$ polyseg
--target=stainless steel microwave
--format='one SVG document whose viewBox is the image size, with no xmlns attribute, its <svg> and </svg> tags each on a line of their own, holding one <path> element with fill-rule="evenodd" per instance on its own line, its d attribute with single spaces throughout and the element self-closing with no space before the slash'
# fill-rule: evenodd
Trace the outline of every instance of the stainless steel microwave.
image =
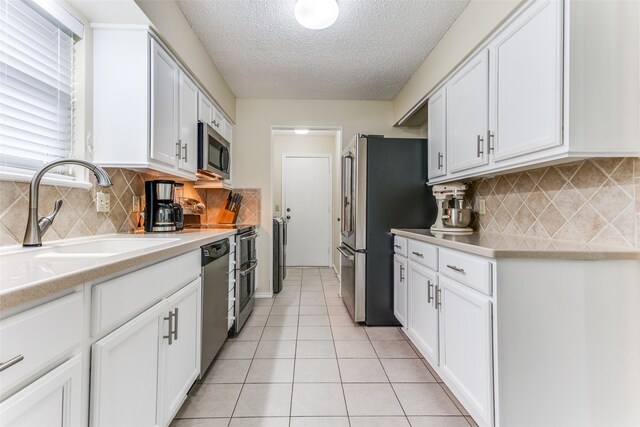
<svg viewBox="0 0 640 427">
<path fill-rule="evenodd" d="M 228 141 L 208 124 L 198 121 L 198 172 L 219 177 L 226 179 L 230 179 L 230 146 Z"/>
</svg>

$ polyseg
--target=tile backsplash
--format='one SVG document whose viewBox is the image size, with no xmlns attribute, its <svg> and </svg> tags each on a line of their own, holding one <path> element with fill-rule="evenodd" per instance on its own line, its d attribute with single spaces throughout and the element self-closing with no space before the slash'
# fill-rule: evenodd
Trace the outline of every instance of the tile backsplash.
<svg viewBox="0 0 640 427">
<path fill-rule="evenodd" d="M 474 214 L 473 228 L 482 231 L 549 238 L 553 239 L 629 247 L 640 247 L 640 159 L 630 158 L 604 158 L 583 161 L 476 180 L 470 183 L 469 199 L 477 212 L 480 196 L 486 200 L 486 215 Z"/>
<path fill-rule="evenodd" d="M 47 215 L 52 209 L 56 199 L 63 199 L 63 204 L 52 225 L 43 237 L 43 242 L 61 239 L 113 233 L 131 233 L 143 224 L 139 214 L 133 211 L 133 196 L 144 196 L 144 181 L 155 177 L 124 169 L 110 168 L 106 169 L 112 180 L 112 186 L 108 188 L 101 188 L 96 185 L 89 189 L 72 188 L 60 186 L 40 185 L 39 216 Z M 29 183 L 0 180 L 0 246 L 16 245 L 22 242 L 26 225 L 28 209 Z M 217 189 L 195 189 L 192 184 L 186 183 L 184 193 L 184 197 L 191 197 L 201 201 L 207 205 L 206 214 L 202 217 L 203 222 L 214 222 L 221 203 L 213 203 L 220 197 L 226 199 L 229 190 Z M 260 223 L 260 189 L 239 189 L 233 191 L 244 196 L 237 222 Z M 110 194 L 111 210 L 107 213 L 96 213 L 95 200 L 97 190 Z"/>
<path fill-rule="evenodd" d="M 43 241 L 121 232 L 133 232 L 138 222 L 138 214 L 133 212 L 133 196 L 144 196 L 144 180 L 152 178 L 126 169 L 111 169 L 107 169 L 113 184 L 110 188 L 102 188 L 94 184 L 93 188 L 88 189 L 72 188 L 60 186 L 41 185 L 39 196 L 39 216 L 47 215 L 52 209 L 56 199 L 63 199 L 63 204 L 52 225 L 43 237 Z M 0 181 L 0 246 L 12 245 L 21 243 L 24 235 L 28 212 L 29 184 L 24 182 Z M 95 199 L 97 190 L 110 194 L 111 211 L 107 213 L 96 213 Z"/>
</svg>

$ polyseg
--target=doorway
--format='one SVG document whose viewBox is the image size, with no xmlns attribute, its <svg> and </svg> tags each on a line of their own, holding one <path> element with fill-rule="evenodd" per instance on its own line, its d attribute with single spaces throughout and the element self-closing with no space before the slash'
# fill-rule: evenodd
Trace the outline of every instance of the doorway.
<svg viewBox="0 0 640 427">
<path fill-rule="evenodd" d="M 330 266 L 330 259 L 331 187 L 331 160 L 329 155 L 302 156 L 283 154 L 282 161 L 282 204 L 283 216 L 288 220 L 287 231 L 287 264 L 292 267 L 305 266 Z"/>
<path fill-rule="evenodd" d="M 287 228 L 286 262 L 288 267 L 330 267 L 339 272 L 340 257 L 336 249 L 339 243 L 339 212 L 340 180 L 338 166 L 342 139 L 342 132 L 340 127 L 309 128 L 277 126 L 272 128 L 272 214 L 277 218 L 290 216 Z"/>
</svg>

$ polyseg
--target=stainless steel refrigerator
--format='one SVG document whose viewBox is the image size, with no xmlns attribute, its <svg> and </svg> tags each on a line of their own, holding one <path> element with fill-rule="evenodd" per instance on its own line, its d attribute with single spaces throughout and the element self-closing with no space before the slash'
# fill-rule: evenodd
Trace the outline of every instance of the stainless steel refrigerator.
<svg viewBox="0 0 640 427">
<path fill-rule="evenodd" d="M 404 139 L 359 134 L 343 149 L 341 163 L 342 172 L 341 217 L 341 244 L 338 249 L 341 254 L 341 290 L 343 301 L 354 320 L 374 326 L 394 326 L 399 324 L 393 313 L 393 246 L 390 228 L 428 228 L 434 223 L 437 211 L 436 202 L 427 183 L 427 139 Z"/>
</svg>

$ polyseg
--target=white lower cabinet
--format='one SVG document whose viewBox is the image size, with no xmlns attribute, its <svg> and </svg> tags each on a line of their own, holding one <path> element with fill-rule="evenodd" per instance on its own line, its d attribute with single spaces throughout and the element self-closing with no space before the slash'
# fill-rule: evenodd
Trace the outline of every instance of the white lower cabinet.
<svg viewBox="0 0 640 427">
<path fill-rule="evenodd" d="M 436 305 L 436 293 L 438 281 L 437 273 L 410 260 L 408 268 L 408 291 L 409 311 L 408 334 L 414 343 L 427 359 L 430 362 L 437 365 L 439 357 L 439 334 L 438 309 Z"/>
<path fill-rule="evenodd" d="M 201 292 L 200 284 L 198 279 L 198 283 L 191 284 L 168 299 L 165 311 L 168 317 L 172 317 L 172 340 L 165 339 L 163 368 L 163 373 L 161 381 L 163 419 L 166 425 L 174 417 L 186 398 L 187 392 L 198 376 L 200 371 L 200 325 L 199 321 L 201 312 L 200 296 Z"/>
<path fill-rule="evenodd" d="M 186 393 L 199 373 L 200 330 L 198 326 L 201 284 L 198 278 L 173 295 L 155 305 L 94 344 L 92 348 L 91 395 L 91 426 L 164 426 L 168 425 L 186 397 Z"/>
<path fill-rule="evenodd" d="M 439 366 L 440 374 L 451 389 L 455 389 L 462 403 L 473 416 L 479 425 L 493 425 L 493 401 L 492 316 L 492 304 L 489 298 L 450 279 L 440 276 L 438 287 L 440 350 Z"/>
<path fill-rule="evenodd" d="M 419 241 L 408 239 L 409 254 L 419 253 L 421 257 L 404 258 L 396 254 L 394 258 L 394 297 L 394 312 L 398 304 L 399 294 L 398 278 L 402 259 L 406 262 L 406 288 L 407 294 L 406 333 L 416 347 L 431 364 L 460 401 L 481 427 L 494 426 L 492 303 L 493 263 L 488 259 L 449 249 L 445 249 Z M 450 277 L 455 273 L 460 274 L 459 281 Z"/>
<path fill-rule="evenodd" d="M 394 314 L 396 318 L 401 325 L 406 328 L 408 327 L 407 319 L 408 311 L 408 306 L 407 275 L 408 275 L 407 268 L 408 263 L 407 258 L 399 255 L 394 255 Z"/>
<path fill-rule="evenodd" d="M 82 355 L 77 355 L 61 365 L 12 396 L 0 404 L 0 420 L 3 427 L 51 426 L 72 427 L 81 427 L 81 393 Z"/>
</svg>

